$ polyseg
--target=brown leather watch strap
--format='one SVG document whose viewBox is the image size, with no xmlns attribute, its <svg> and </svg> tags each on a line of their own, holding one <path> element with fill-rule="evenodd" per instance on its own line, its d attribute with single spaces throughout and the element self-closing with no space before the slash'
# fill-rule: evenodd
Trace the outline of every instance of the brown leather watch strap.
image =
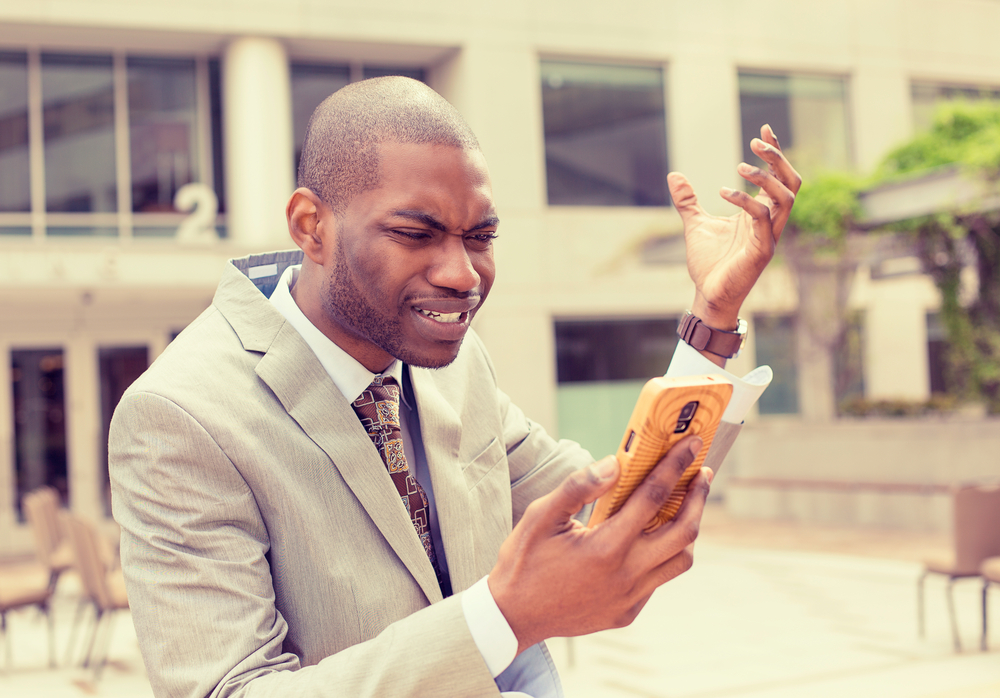
<svg viewBox="0 0 1000 698">
<path fill-rule="evenodd" d="M 678 336 L 689 345 L 700 351 L 707 351 L 727 359 L 735 358 L 742 349 L 746 337 L 747 327 L 745 320 L 739 319 L 737 329 L 733 331 L 722 330 L 708 326 L 699 318 L 688 311 L 683 317 L 677 331 Z"/>
</svg>

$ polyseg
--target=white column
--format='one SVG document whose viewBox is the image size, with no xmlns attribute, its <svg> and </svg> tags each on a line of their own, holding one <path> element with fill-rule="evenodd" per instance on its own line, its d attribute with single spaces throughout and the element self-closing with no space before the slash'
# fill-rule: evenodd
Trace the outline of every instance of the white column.
<svg viewBox="0 0 1000 698">
<path fill-rule="evenodd" d="M 223 66 L 223 101 L 227 218 L 230 237 L 242 246 L 264 249 L 290 246 L 284 212 L 285 206 L 294 186 L 290 80 L 288 61 L 284 47 L 277 39 L 245 37 L 234 40 L 226 48 Z"/>
<path fill-rule="evenodd" d="M 100 449 L 107 446 L 101 443 L 102 430 L 100 408 L 100 385 L 96 344 L 90 336 L 75 335 L 65 345 L 65 365 L 64 378 L 67 450 L 67 472 L 69 483 L 70 508 L 76 514 L 96 522 L 104 518 L 102 494 L 103 477 L 100 471 Z"/>
</svg>

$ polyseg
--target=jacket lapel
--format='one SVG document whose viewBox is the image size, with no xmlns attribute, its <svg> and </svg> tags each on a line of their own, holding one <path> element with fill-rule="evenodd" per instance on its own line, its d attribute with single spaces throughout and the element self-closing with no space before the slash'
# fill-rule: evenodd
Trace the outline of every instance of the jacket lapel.
<svg viewBox="0 0 1000 698">
<path fill-rule="evenodd" d="M 469 522 L 474 514 L 459 455 L 462 427 L 460 419 L 453 406 L 441 392 L 430 370 L 409 367 L 411 379 L 417 404 L 422 440 L 432 482 L 438 522 L 445 551 L 452 587 L 456 592 L 466 589 L 478 580 L 475 564 L 473 535 Z M 441 369 L 435 371 L 436 376 L 443 374 Z"/>
<path fill-rule="evenodd" d="M 384 464 L 350 404 L 333 383 L 319 361 L 302 338 L 242 273 L 230 265 L 214 301 L 240 337 L 245 349 L 264 353 L 256 368 L 256 373 L 275 394 L 285 409 L 304 431 L 330 458 L 343 479 L 365 509 L 374 524 L 415 579 L 431 604 L 442 598 L 435 574 Z"/>
</svg>

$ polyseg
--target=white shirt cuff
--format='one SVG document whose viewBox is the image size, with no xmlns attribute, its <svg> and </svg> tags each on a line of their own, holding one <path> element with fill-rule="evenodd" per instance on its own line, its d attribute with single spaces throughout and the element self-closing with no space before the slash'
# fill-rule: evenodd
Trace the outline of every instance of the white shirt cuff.
<svg viewBox="0 0 1000 698">
<path fill-rule="evenodd" d="M 485 576 L 462 593 L 462 607 L 468 627 L 476 645 L 494 679 L 511 665 L 517 654 L 518 640 L 496 603 L 489 588 Z"/>
<path fill-rule="evenodd" d="M 714 363 L 684 341 L 679 341 L 666 373 L 666 377 L 674 377 L 700 375 L 721 375 L 733 382 L 734 392 L 722 417 L 723 422 L 740 425 L 753 405 L 771 382 L 773 375 L 770 366 L 761 366 L 740 378 Z"/>
</svg>

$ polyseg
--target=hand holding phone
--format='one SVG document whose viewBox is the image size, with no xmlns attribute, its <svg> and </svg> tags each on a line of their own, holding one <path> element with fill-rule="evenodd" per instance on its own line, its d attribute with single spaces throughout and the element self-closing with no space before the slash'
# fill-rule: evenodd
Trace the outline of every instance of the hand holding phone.
<svg viewBox="0 0 1000 698">
<path fill-rule="evenodd" d="M 666 502 L 645 530 L 650 532 L 672 519 L 677 514 L 691 481 L 701 468 L 733 390 L 731 382 L 718 374 L 672 378 L 662 377 L 648 381 L 641 392 L 616 455 L 622 472 L 615 487 L 597 500 L 587 526 L 593 527 L 616 513 L 635 489 L 668 451 L 685 436 L 696 434 L 703 440 L 703 446 L 697 457 L 686 470 Z"/>
</svg>

